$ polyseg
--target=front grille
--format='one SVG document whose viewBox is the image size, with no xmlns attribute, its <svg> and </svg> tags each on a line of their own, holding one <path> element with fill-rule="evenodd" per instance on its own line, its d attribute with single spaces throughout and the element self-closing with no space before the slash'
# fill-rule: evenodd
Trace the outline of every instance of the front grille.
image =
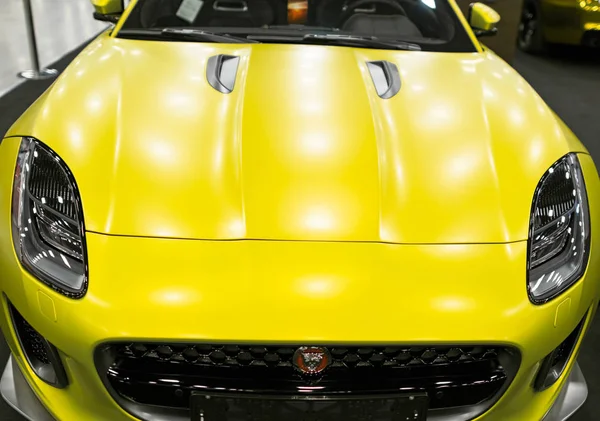
<svg viewBox="0 0 600 421">
<path fill-rule="evenodd" d="M 269 367 L 292 368 L 292 356 L 298 347 L 221 345 L 191 344 L 155 344 L 133 343 L 120 346 L 117 350 L 118 357 L 150 361 L 213 367 L 218 366 L 233 366 Z M 348 369 L 373 367 L 410 367 L 444 365 L 481 361 L 495 361 L 498 357 L 497 348 L 491 347 L 333 347 L 329 350 L 333 359 L 331 369 L 342 368 Z"/>
<path fill-rule="evenodd" d="M 341 396 L 372 396 L 393 393 L 427 393 L 431 411 L 491 402 L 507 384 L 512 375 L 505 368 L 506 362 L 518 366 L 519 354 L 514 349 L 492 346 L 340 346 L 325 347 L 331 358 L 330 366 L 317 376 L 302 375 L 294 366 L 293 355 L 300 346 L 282 345 L 262 345 L 136 342 L 109 344 L 99 347 L 96 356 L 99 371 L 113 395 L 124 406 L 154 405 L 181 410 L 189 410 L 191 393 L 195 391 L 259 395 L 304 396 L 308 393 L 324 397 Z"/>
</svg>

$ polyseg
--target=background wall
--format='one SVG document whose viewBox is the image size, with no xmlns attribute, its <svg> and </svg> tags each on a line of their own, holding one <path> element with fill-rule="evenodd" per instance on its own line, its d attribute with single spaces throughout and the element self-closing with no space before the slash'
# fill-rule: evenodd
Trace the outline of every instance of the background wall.
<svg viewBox="0 0 600 421">
<path fill-rule="evenodd" d="M 92 20 L 93 8 L 89 0 L 31 0 L 41 64 L 47 66 L 106 28 L 108 24 Z M 17 72 L 31 68 L 31 63 L 28 45 L 23 0 L 0 0 L 0 96 L 22 81 L 17 78 Z"/>
</svg>

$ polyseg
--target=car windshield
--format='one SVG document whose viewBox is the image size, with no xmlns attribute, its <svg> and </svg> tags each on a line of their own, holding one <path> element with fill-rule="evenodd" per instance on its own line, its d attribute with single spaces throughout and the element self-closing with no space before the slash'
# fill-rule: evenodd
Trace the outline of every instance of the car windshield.
<svg viewBox="0 0 600 421">
<path fill-rule="evenodd" d="M 367 48 L 420 50 L 455 52 L 475 52 L 475 48 L 454 10 L 446 0 L 187 0 L 138 0 L 117 36 L 127 38 L 178 40 L 204 42 L 247 42 L 319 44 L 362 47 Z"/>
</svg>

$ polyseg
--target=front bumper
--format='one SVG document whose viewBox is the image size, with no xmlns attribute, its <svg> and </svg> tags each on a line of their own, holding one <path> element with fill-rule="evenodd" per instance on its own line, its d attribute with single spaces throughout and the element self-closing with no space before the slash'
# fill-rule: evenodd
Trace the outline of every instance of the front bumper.
<svg viewBox="0 0 600 421">
<path fill-rule="evenodd" d="M 533 306 L 527 296 L 523 273 L 527 244 L 523 242 L 509 244 L 442 246 L 403 246 L 379 244 L 304 243 L 251 241 L 219 242 L 164 240 L 117 237 L 89 234 L 90 276 L 93 280 L 84 299 L 72 300 L 59 295 L 20 270 L 19 266 L 3 256 L 0 289 L 32 326 L 58 348 L 69 379 L 69 386 L 59 390 L 41 381 L 28 367 L 15 337 L 5 301 L 0 319 L 2 329 L 18 366 L 32 389 L 57 420 L 127 420 L 134 419 L 115 402 L 102 382 L 93 359 L 94 351 L 101 344 L 126 340 L 157 341 L 173 340 L 254 343 L 289 343 L 420 344 L 463 343 L 497 344 L 517 348 L 521 355 L 520 370 L 501 399 L 480 418 L 487 420 L 540 419 L 549 411 L 563 389 L 567 374 L 545 391 L 536 392 L 531 388 L 542 359 L 561 343 L 587 314 L 583 332 L 587 331 L 598 305 L 598 263 L 593 249 L 587 273 L 561 297 L 541 306 Z M 181 256 L 194 256 L 193 264 L 168 264 L 181 261 Z M 572 357 L 565 373 L 576 363 Z M 600 198 L 590 198 L 593 207 Z M 490 285 L 505 285 L 496 289 Z"/>
<path fill-rule="evenodd" d="M 0 392 L 7 403 L 28 420 L 33 421 L 55 421 L 37 398 L 14 359 L 10 357 L 3 373 L 0 385 Z M 555 402 L 544 418 L 544 421 L 563 421 L 569 419 L 584 403 L 588 394 L 587 384 L 579 365 L 575 364 Z"/>
</svg>

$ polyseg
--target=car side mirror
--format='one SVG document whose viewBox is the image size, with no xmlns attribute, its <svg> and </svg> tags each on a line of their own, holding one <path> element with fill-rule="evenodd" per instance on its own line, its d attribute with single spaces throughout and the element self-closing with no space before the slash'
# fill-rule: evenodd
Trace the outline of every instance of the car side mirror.
<svg viewBox="0 0 600 421">
<path fill-rule="evenodd" d="M 94 12 L 93 16 L 95 20 L 112 23 L 115 24 L 119 21 L 121 14 L 102 14 L 95 12 Z"/>
<path fill-rule="evenodd" d="M 468 21 L 476 36 L 479 37 L 496 35 L 498 31 L 497 26 L 501 19 L 500 15 L 492 8 L 482 3 L 477 2 L 470 5 L 469 12 Z"/>
<path fill-rule="evenodd" d="M 95 11 L 93 15 L 96 20 L 113 23 L 116 24 L 124 10 L 124 5 L 123 0 L 90 0 L 95 9 Z"/>
</svg>

